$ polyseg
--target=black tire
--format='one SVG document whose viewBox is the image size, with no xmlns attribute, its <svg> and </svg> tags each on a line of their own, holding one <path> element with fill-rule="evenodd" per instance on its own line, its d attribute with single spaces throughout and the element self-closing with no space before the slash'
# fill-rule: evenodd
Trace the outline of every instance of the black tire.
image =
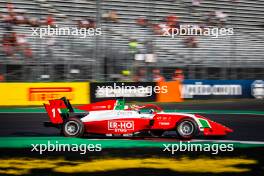
<svg viewBox="0 0 264 176">
<path fill-rule="evenodd" d="M 152 137 L 161 137 L 163 135 L 164 131 L 162 130 L 150 130 L 149 133 Z"/>
<path fill-rule="evenodd" d="M 185 118 L 181 120 L 177 123 L 176 127 L 176 131 L 178 135 L 181 139 L 191 139 L 195 137 L 197 133 L 198 129 L 198 125 L 197 124 L 193 119 L 189 118 Z"/>
<path fill-rule="evenodd" d="M 84 134 L 85 129 L 84 126 L 83 122 L 78 118 L 74 117 L 71 117 L 65 121 L 62 127 L 62 132 L 64 136 L 69 137 L 82 137 Z"/>
</svg>

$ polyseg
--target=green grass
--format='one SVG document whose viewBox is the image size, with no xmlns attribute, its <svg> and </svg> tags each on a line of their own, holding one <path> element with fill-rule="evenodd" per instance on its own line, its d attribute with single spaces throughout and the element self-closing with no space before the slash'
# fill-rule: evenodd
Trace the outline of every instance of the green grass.
<svg viewBox="0 0 264 176">
<path fill-rule="evenodd" d="M 181 142 L 177 141 L 160 141 L 144 140 L 112 139 L 91 139 L 77 138 L 55 137 L 0 137 L 0 148 L 32 148 L 32 144 L 48 144 L 48 140 L 51 144 L 59 143 L 57 144 L 79 144 L 77 145 L 86 144 L 101 144 L 103 149 L 106 148 L 140 148 L 149 147 L 164 148 L 163 144 L 178 144 Z M 264 147 L 264 144 L 260 143 L 256 143 L 250 144 L 251 143 L 236 142 L 208 141 L 204 140 L 206 141 L 194 141 L 190 143 L 193 144 L 197 144 L 208 145 L 217 144 L 233 144 L 235 148 L 243 148 L 260 147 Z M 189 142 L 182 142 L 186 144 Z"/>
</svg>

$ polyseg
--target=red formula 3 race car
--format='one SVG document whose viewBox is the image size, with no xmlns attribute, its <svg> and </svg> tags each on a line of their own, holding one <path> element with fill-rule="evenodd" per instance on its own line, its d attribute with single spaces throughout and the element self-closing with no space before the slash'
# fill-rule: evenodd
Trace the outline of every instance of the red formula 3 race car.
<svg viewBox="0 0 264 176">
<path fill-rule="evenodd" d="M 178 112 L 172 113 L 164 112 L 159 106 L 152 104 L 147 104 L 142 106 L 134 105 L 126 106 L 124 100 L 109 100 L 80 106 L 72 107 L 69 101 L 64 96 L 63 98 L 49 101 L 49 104 L 44 104 L 50 120 L 49 122 L 44 122 L 44 125 L 50 127 L 55 127 L 59 128 L 64 136 L 71 137 L 82 137 L 85 133 L 90 134 L 101 134 L 109 136 L 131 136 L 139 134 L 148 134 L 159 137 L 165 132 L 173 131 L 177 133 L 178 138 L 185 139 L 192 139 L 199 135 L 206 136 L 224 136 L 233 131 L 233 130 L 225 126 L 210 120 L 200 115 L 193 114 L 177 113 Z M 76 109 L 83 111 L 84 113 L 75 114 Z"/>
</svg>

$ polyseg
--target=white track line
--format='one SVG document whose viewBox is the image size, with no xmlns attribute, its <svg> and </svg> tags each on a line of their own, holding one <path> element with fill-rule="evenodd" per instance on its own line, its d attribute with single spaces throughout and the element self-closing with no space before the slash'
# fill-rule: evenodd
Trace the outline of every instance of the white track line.
<svg viewBox="0 0 264 176">
<path fill-rule="evenodd" d="M 264 141 L 247 141 L 233 140 L 198 140 L 194 139 L 196 140 L 191 140 L 191 142 L 211 142 L 226 143 L 236 143 L 251 144 L 262 144 L 260 145 L 264 144 Z"/>
</svg>

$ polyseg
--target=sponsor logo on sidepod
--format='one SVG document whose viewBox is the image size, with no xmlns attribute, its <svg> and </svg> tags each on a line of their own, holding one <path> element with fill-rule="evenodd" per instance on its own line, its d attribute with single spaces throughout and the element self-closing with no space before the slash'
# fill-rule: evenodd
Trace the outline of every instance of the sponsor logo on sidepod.
<svg viewBox="0 0 264 176">
<path fill-rule="evenodd" d="M 111 120 L 113 121 L 108 121 L 108 130 L 114 130 L 116 132 L 125 132 L 129 131 L 134 130 L 134 122 L 132 121 L 125 121 L 115 120 Z"/>
</svg>

